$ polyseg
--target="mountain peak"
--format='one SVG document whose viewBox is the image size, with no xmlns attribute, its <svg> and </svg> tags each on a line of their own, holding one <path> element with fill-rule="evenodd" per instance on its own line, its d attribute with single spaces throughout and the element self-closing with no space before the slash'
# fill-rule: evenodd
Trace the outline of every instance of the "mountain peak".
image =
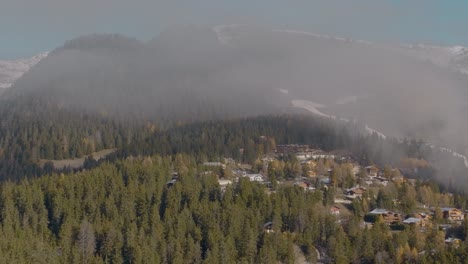
<svg viewBox="0 0 468 264">
<path fill-rule="evenodd" d="M 60 48 L 57 50 L 112 50 L 119 51 L 136 50 L 143 47 L 145 45 L 136 39 L 117 34 L 94 34 L 90 35 L 82 36 L 68 41 Z"/>
</svg>

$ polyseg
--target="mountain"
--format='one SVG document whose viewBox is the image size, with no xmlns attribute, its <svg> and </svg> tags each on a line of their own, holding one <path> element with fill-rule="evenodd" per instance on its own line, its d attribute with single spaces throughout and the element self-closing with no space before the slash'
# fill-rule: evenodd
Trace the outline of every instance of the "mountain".
<svg viewBox="0 0 468 264">
<path fill-rule="evenodd" d="M 241 25 L 229 25 L 215 27 L 220 43 L 225 46 L 251 53 L 251 58 L 268 59 L 261 71 L 269 73 L 258 78 L 269 79 L 273 87 L 286 90 L 292 100 L 307 100 L 322 107 L 319 111 L 327 115 L 365 123 L 388 136 L 418 138 L 446 146 L 457 146 L 457 151 L 467 154 L 467 137 L 462 136 L 468 127 L 464 114 L 468 109 L 467 75 L 461 74 L 466 66 L 466 49 L 462 47 L 451 47 L 424 48 L 420 55 L 414 47 L 389 45 L 315 34 L 307 32 L 290 30 L 267 30 Z M 439 54 L 443 54 L 446 64 L 436 63 Z"/>
<path fill-rule="evenodd" d="M 419 44 L 417 45 L 401 45 L 398 49 L 402 52 L 406 53 L 419 59 L 427 61 L 436 65 L 440 67 L 448 68 L 452 70 L 463 74 L 468 75 L 468 48 L 461 46 L 455 46 L 447 47 Z"/>
<path fill-rule="evenodd" d="M 413 48 L 404 48 L 288 30 L 274 30 L 238 25 L 230 25 L 212 28 L 192 26 L 170 28 L 151 41 L 145 43 L 120 35 L 96 35 L 81 37 L 70 41 L 54 51 L 36 67 L 22 77 L 2 96 L 2 100 L 13 102 L 18 99 L 33 98 L 42 105 L 56 105 L 64 108 L 111 116 L 130 116 L 165 123 L 250 116 L 262 114 L 307 111 L 293 103 L 299 100 L 313 102 L 307 105 L 321 105 L 320 113 L 363 124 L 388 136 L 424 139 L 435 144 L 455 148 L 457 152 L 466 154 L 468 149 L 468 139 L 463 132 L 468 129 L 468 122 L 464 116 L 468 107 L 467 92 L 468 76 L 421 58 Z M 464 49 L 452 49 L 451 65 L 463 65 Z"/>
<path fill-rule="evenodd" d="M 0 61 L 0 95 L 4 89 L 10 88 L 16 80 L 20 78 L 22 75 L 28 71 L 40 61 L 48 56 L 48 52 L 45 52 L 32 57 L 27 59 L 21 59 L 9 61 Z"/>
</svg>

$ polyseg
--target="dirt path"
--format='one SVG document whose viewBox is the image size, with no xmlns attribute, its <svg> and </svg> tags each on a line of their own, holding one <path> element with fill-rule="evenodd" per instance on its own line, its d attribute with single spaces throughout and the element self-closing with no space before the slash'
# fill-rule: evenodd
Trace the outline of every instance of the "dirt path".
<svg viewBox="0 0 468 264">
<path fill-rule="evenodd" d="M 61 160 L 46 160 L 42 159 L 38 162 L 42 168 L 46 162 L 52 162 L 54 166 L 54 168 L 58 169 L 62 169 L 66 167 L 71 167 L 69 168 L 76 169 L 82 167 L 84 163 L 85 159 L 88 155 L 85 156 L 80 158 Z M 91 154 L 95 160 L 99 160 L 103 158 L 104 158 L 110 154 L 114 153 L 118 149 L 105 149 Z"/>
</svg>

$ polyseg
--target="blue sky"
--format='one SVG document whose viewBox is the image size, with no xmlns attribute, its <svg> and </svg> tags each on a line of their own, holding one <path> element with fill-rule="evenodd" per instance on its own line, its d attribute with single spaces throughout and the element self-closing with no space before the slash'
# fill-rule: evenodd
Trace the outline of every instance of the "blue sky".
<svg viewBox="0 0 468 264">
<path fill-rule="evenodd" d="M 424 43 L 447 45 L 468 45 L 468 1 L 462 0 L 300 0 L 143 0 L 0 0 L 0 59 L 11 59 L 30 56 L 42 51 L 52 50 L 67 40 L 83 34 L 100 33 L 119 33 L 145 40 L 151 39 L 163 29 L 174 24 L 187 24 L 210 25 L 238 23 L 259 25 L 275 28 L 286 28 L 374 41 Z"/>
</svg>

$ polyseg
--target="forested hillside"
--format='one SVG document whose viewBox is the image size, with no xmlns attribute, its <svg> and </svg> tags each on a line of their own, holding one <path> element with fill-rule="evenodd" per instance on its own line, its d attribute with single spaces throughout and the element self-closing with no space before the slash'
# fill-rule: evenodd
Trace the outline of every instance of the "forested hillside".
<svg viewBox="0 0 468 264">
<path fill-rule="evenodd" d="M 350 151 L 356 159 L 368 164 L 396 165 L 404 158 L 425 159 L 433 165 L 429 170 L 419 171 L 420 177 L 430 178 L 438 175 L 438 180 L 448 186 L 450 182 L 458 179 L 462 182 L 466 171 L 462 160 L 455 158 L 451 155 L 433 148 L 421 141 L 409 140 L 384 139 L 375 134 L 368 136 L 360 125 L 307 115 L 291 115 L 269 116 L 219 121 L 211 121 L 183 124 L 146 122 L 142 119 L 114 118 L 88 113 L 81 114 L 63 109 L 55 105 L 41 105 L 29 99 L 23 104 L 0 104 L 0 151 L 0 178 L 15 180 L 42 175 L 54 171 L 52 164 L 43 164 L 43 160 L 58 160 L 85 157 L 96 151 L 117 148 L 118 152 L 110 156 L 122 158 L 133 156 L 158 154 L 163 155 L 173 155 L 180 153 L 196 155 L 199 160 L 218 160 L 226 156 L 252 165 L 264 154 L 274 151 L 276 144 L 300 143 L 326 150 L 343 150 Z M 464 183 L 459 183 L 455 188 L 464 189 Z M 35 111 L 28 111 L 25 105 L 32 107 Z"/>
<path fill-rule="evenodd" d="M 178 153 L 195 154 L 200 161 L 215 160 L 220 160 L 224 157 L 229 157 L 239 161 L 254 165 L 262 155 L 274 150 L 277 144 L 305 144 L 328 151 L 340 150 L 349 152 L 356 160 L 366 165 L 376 164 L 380 166 L 390 165 L 397 166 L 406 158 L 424 159 L 432 165 L 417 171 L 415 176 L 422 179 L 435 179 L 445 186 L 458 191 L 465 191 L 468 187 L 466 180 L 467 170 L 462 159 L 455 157 L 451 154 L 432 147 L 422 141 L 406 139 L 402 140 L 390 138 L 382 138 L 376 134 L 370 135 L 363 132 L 362 127 L 357 124 L 347 123 L 309 115 L 282 115 L 278 116 L 268 116 L 217 122 L 202 122 L 175 127 L 150 134 L 145 140 L 131 144 L 118 153 L 120 157 L 157 154 L 164 155 L 174 155 Z M 242 148 L 242 154 L 238 151 Z M 457 185 L 452 184 L 457 181 Z"/>
<path fill-rule="evenodd" d="M 100 115 L 83 113 L 81 114 L 63 109 L 56 105 L 43 105 L 41 101 L 36 101 L 30 99 L 22 101 L 0 103 L 0 179 L 19 179 L 25 177 L 38 176 L 44 173 L 39 165 L 39 159 L 52 160 L 58 160 L 85 156 L 99 150 L 124 146 L 145 133 L 144 127 L 136 125 L 138 121 L 119 121 Z"/>
<path fill-rule="evenodd" d="M 442 154 L 418 141 L 401 141 L 362 134 L 358 125 L 307 115 L 283 115 L 174 125 L 169 128 L 159 128 L 155 124 L 83 114 L 79 115 L 50 106 L 36 112 L 18 111 L 11 105 L 11 116 L 1 120 L 2 145 L 1 166 L 3 179 L 13 179 L 18 182 L 0 182 L 0 263 L 217 263 L 292 263 L 319 259 L 339 263 L 409 263 L 454 263 L 466 261 L 466 245 L 451 247 L 444 245 L 445 235 L 437 226 L 422 233 L 414 228 L 389 226 L 377 217 L 372 227 L 363 227 L 366 212 L 382 206 L 408 213 L 422 205 L 467 207 L 466 197 L 455 192 L 464 186 L 441 186 L 432 179 L 442 172 L 441 167 L 426 165 L 412 175 L 420 180 L 416 185 L 400 184 L 370 193 L 346 206 L 344 216 L 338 218 L 329 212 L 339 188 L 348 188 L 357 182 L 365 182 L 362 174 L 351 177 L 344 161 L 318 163 L 331 169 L 332 186 L 327 187 L 316 181 L 314 191 L 306 191 L 301 187 L 285 183 L 306 172 L 292 156 L 270 162 L 271 169 L 263 171 L 261 158 L 274 156 L 278 144 L 304 144 L 326 151 L 342 151 L 362 165 L 398 166 L 403 159 L 411 158 L 430 164 L 442 159 Z M 40 158 L 55 159 L 85 155 L 104 148 L 118 148 L 117 152 L 98 162 L 91 157 L 87 158 L 83 169 L 56 171 L 51 166 L 40 167 L 36 161 Z M 252 172 L 260 171 L 272 182 L 260 184 L 241 177 L 234 181 L 234 165 L 210 169 L 203 164 L 208 161 L 223 161 L 227 159 L 251 168 Z M 454 226 L 450 232 L 460 238 L 466 238 L 468 224 L 466 220 L 460 225 Z M 435 223 L 444 223 L 436 212 Z M 231 182 L 226 186 L 220 186 L 220 180 Z"/>
<path fill-rule="evenodd" d="M 137 159 L 128 159 L 111 164 L 107 163 L 89 171 L 73 174 L 56 174 L 17 184 L 3 183 L 0 188 L 1 229 L 0 234 L 0 262 L 5 263 L 270 263 L 276 262 L 291 263 L 306 259 L 312 261 L 317 258 L 317 248 L 335 263 L 410 263 L 462 263 L 467 260 L 467 247 L 463 245 L 457 248 L 444 247 L 444 233 L 436 229 L 422 234 L 412 227 L 396 233 L 390 233 L 389 227 L 379 220 L 370 228 L 362 229 L 360 221 L 362 211 L 375 206 L 374 198 L 353 205 L 352 214 L 338 222 L 336 217 L 330 214 L 326 196 L 327 190 L 308 192 L 299 187 L 278 187 L 272 193 L 263 185 L 242 179 L 235 185 L 230 185 L 224 190 L 220 189 L 216 176 L 202 173 L 204 168 L 196 162 L 197 156 L 179 155 L 173 156 L 156 156 Z M 174 172 L 178 173 L 176 184 L 167 184 Z M 466 235 L 468 225 L 466 219 L 461 233 Z"/>
</svg>

